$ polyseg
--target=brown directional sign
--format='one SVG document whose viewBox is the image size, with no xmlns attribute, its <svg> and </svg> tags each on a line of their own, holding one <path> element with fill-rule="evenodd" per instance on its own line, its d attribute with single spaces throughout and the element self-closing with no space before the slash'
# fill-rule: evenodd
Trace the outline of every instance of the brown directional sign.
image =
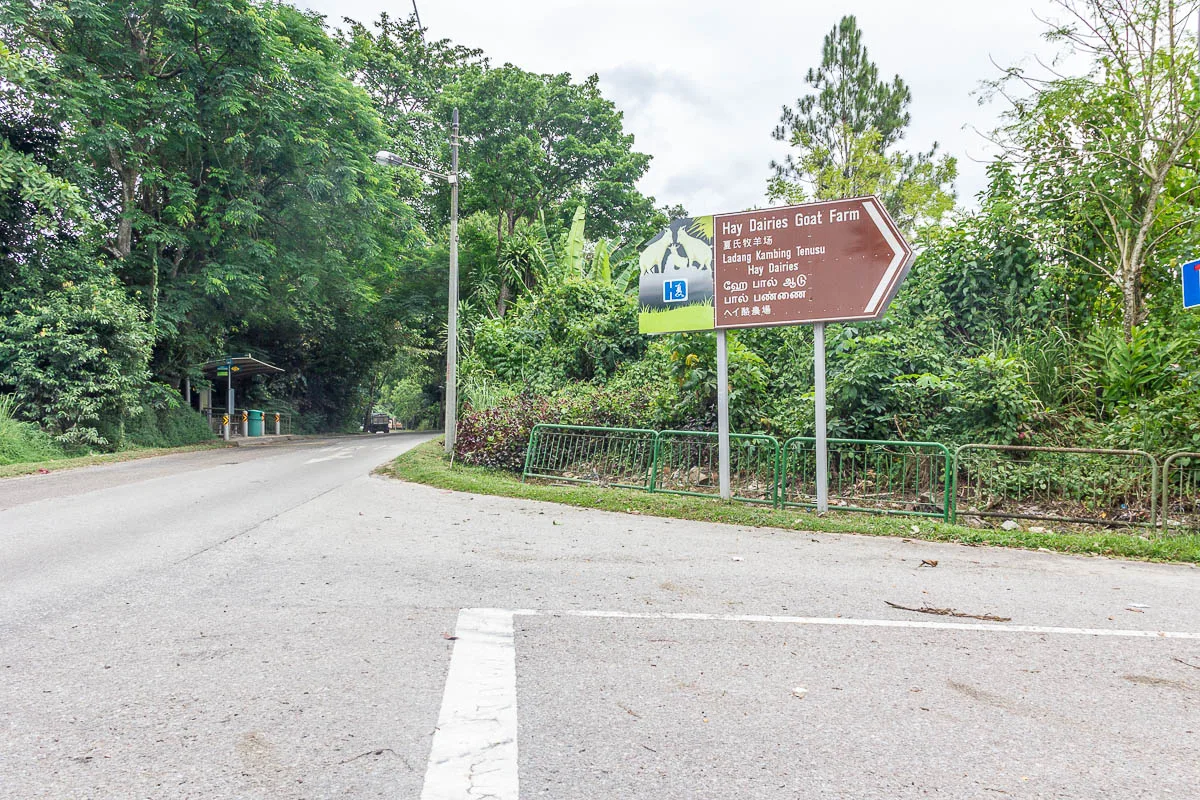
<svg viewBox="0 0 1200 800">
<path fill-rule="evenodd" d="M 714 225 L 714 302 L 717 328 L 736 328 L 820 322 L 880 319 L 911 266 L 913 252 L 880 202 L 873 196 L 715 216 Z"/>
</svg>

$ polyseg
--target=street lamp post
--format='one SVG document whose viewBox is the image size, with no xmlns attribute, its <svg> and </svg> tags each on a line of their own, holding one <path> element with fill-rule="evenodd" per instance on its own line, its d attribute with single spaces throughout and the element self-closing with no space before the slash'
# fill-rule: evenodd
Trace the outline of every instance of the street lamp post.
<svg viewBox="0 0 1200 800">
<path fill-rule="evenodd" d="M 382 164 L 409 168 L 447 181 L 451 191 L 450 246 L 449 275 L 448 324 L 444 420 L 446 453 L 453 453 L 456 438 L 457 396 L 456 370 L 457 364 L 457 313 L 459 289 L 458 284 L 458 176 L 459 120 L 458 109 L 454 109 L 452 114 L 451 149 L 451 172 L 447 174 L 437 172 L 405 162 L 396 155 L 386 151 L 376 153 L 376 161 Z"/>
</svg>

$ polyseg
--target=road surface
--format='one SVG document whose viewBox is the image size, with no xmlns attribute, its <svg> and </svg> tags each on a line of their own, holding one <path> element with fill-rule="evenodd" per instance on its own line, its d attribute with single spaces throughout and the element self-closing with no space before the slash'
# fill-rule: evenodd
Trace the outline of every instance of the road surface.
<svg viewBox="0 0 1200 800">
<path fill-rule="evenodd" d="M 555 798 L 1191 798 L 1200 779 L 1200 569 L 1031 552 L 700 524 L 453 493 L 370 475 L 372 469 L 423 439 L 393 434 L 204 452 L 0 482 L 0 798 Z M 1000 622 L 906 611 L 889 604 L 1012 619 Z"/>
</svg>

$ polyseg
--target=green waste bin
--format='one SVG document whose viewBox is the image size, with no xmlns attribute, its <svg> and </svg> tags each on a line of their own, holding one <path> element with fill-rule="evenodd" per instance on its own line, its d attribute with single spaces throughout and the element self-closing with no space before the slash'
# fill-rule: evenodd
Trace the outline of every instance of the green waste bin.
<svg viewBox="0 0 1200 800">
<path fill-rule="evenodd" d="M 263 429 L 264 413 L 262 410 L 254 410 L 252 409 L 248 411 L 248 427 L 247 436 L 261 436 L 265 433 Z"/>
</svg>

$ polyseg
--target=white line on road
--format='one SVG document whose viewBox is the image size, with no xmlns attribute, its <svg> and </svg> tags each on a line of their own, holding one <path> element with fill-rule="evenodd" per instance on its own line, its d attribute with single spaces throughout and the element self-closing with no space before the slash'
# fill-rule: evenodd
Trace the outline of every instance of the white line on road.
<svg viewBox="0 0 1200 800">
<path fill-rule="evenodd" d="M 1155 638 L 1200 640 L 1200 633 L 1186 632 L 1116 629 L 1100 629 L 972 623 L 959 623 L 913 620 L 902 620 L 744 615 L 729 615 L 694 613 L 652 613 L 572 610 L 566 611 L 547 611 L 517 610 L 509 613 L 520 615 L 652 620 L 711 621 L 776 623 L 800 625 L 899 628 L 1042 634 L 1053 635 L 1077 635 L 1105 637 Z"/>
<path fill-rule="evenodd" d="M 362 449 L 362 446 L 357 446 L 350 448 L 345 447 L 338 448 L 330 455 L 322 457 L 315 457 L 304 462 L 306 465 L 341 459 L 349 459 L 354 457 L 356 451 Z M 318 452 L 325 452 L 329 449 L 323 449 Z"/>
<path fill-rule="evenodd" d="M 437 729 L 434 736 L 421 800 L 464 800 L 487 797 L 496 800 L 518 800 L 515 648 L 513 638 L 513 612 L 499 609 L 462 609 L 459 614 L 455 632 L 456 639 L 451 659 Z"/>
<path fill-rule="evenodd" d="M 653 613 L 573 610 L 463 609 L 459 613 L 453 650 L 437 728 L 435 732 L 421 800 L 470 800 L 485 797 L 501 800 L 518 800 L 516 681 L 514 616 L 530 616 L 605 619 L 743 622 L 822 626 L 838 626 L 1128 638 L 1200 640 L 1200 633 L 1192 632 L 1110 629 L 903 620 L 688 613 Z"/>
</svg>

